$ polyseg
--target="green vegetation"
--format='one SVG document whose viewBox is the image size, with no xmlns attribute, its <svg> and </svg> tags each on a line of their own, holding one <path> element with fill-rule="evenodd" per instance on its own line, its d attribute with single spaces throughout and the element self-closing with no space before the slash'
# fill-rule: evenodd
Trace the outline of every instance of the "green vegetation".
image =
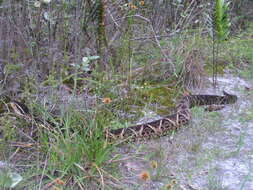
<svg viewBox="0 0 253 190">
<path fill-rule="evenodd" d="M 202 119 L 195 122 L 196 128 L 185 127 L 181 130 L 186 134 L 174 133 L 165 139 L 150 142 L 155 144 L 151 152 L 148 143 L 129 143 L 109 142 L 104 133 L 107 128 L 116 129 L 134 124 L 143 117 L 143 111 L 150 110 L 160 116 L 169 114 L 175 107 L 178 98 L 192 88 L 203 87 L 205 77 L 213 74 L 213 46 L 211 37 L 207 33 L 213 28 L 208 25 L 207 17 L 211 15 L 211 1 L 196 2 L 184 1 L 162 2 L 148 1 L 132 1 L 128 3 L 102 0 L 96 1 L 14 1 L 0 0 L 0 18 L 1 22 L 0 37 L 0 115 L 0 161 L 14 163 L 18 166 L 10 169 L 20 174 L 23 178 L 17 185 L 17 189 L 122 189 L 134 187 L 138 189 L 149 180 L 162 183 L 161 189 L 177 189 L 185 178 L 192 179 L 196 173 L 213 160 L 224 156 L 223 150 L 215 147 L 204 150 L 203 145 L 208 135 L 221 130 L 219 124 L 222 116 L 216 112 L 206 114 L 203 108 L 192 108 L 193 117 Z M 253 76 L 253 23 L 247 14 L 244 20 L 240 19 L 250 1 L 244 1 L 244 6 L 232 1 L 234 9 L 229 12 L 237 19 L 227 20 L 228 14 L 222 15 L 218 11 L 216 17 L 216 31 L 222 43 L 216 62 L 218 75 L 228 72 L 252 80 Z M 33 116 L 41 119 L 42 123 L 34 118 L 28 119 L 14 114 L 6 96 L 26 104 Z M 183 176 L 171 176 L 167 173 L 176 173 L 178 168 L 168 172 L 168 154 L 172 161 L 183 150 L 190 155 L 196 155 L 200 157 L 177 160 Z M 213 172 L 208 175 L 207 183 L 211 190 L 221 188 L 220 179 Z M 238 156 L 245 141 L 243 132 L 234 151 L 229 152 L 229 156 Z M 10 186 L 11 182 L 6 185 L 5 181 L 11 177 L 3 174 L 0 165 L 0 188 Z M 252 110 L 240 119 L 242 123 L 251 120 L 253 116 Z M 227 3 L 216 8 L 223 12 L 228 11 L 229 7 Z M 189 171 L 189 159 L 191 164 L 195 164 L 197 171 Z M 131 164 L 136 165 L 143 170 L 131 170 Z M 127 170 L 130 176 L 125 180 L 123 174 Z M 228 39 L 228 28 L 231 21 L 231 32 Z M 187 133 L 190 133 L 193 140 L 189 137 Z M 140 164 L 135 164 L 138 159 Z"/>
</svg>

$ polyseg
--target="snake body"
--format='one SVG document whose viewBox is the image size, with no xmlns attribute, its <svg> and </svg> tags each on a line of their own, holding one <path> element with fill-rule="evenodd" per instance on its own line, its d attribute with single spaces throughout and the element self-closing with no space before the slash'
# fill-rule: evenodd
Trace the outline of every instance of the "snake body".
<svg viewBox="0 0 253 190">
<path fill-rule="evenodd" d="M 224 96 L 212 95 L 186 95 L 181 98 L 178 103 L 176 107 L 176 112 L 170 115 L 165 116 L 161 119 L 139 125 L 136 125 L 124 128 L 114 129 L 105 129 L 105 137 L 110 140 L 115 140 L 120 139 L 127 140 L 132 139 L 149 138 L 155 136 L 159 136 L 166 135 L 168 132 L 179 129 L 182 126 L 188 124 L 191 118 L 190 108 L 194 106 L 211 105 L 222 105 L 235 103 L 237 100 L 237 96 L 229 94 L 223 91 Z M 11 101 L 10 104 L 16 114 L 30 121 L 34 118 L 29 112 L 27 106 L 17 101 Z M 46 122 L 48 128 L 54 129 L 54 124 L 50 122 Z M 45 124 L 42 119 L 36 119 L 36 122 Z"/>
<path fill-rule="evenodd" d="M 222 105 L 235 103 L 237 100 L 237 96 L 229 94 L 223 91 L 224 96 L 212 95 L 187 95 L 182 97 L 178 103 L 176 108 L 176 112 L 174 114 L 168 115 L 158 120 L 153 121 L 148 123 L 122 128 L 111 130 L 106 130 L 106 137 L 113 140 L 120 139 L 136 139 L 155 136 L 161 136 L 166 134 L 170 131 L 177 130 L 182 126 L 189 123 L 191 117 L 190 108 L 195 106 L 210 105 L 216 104 L 214 105 Z"/>
</svg>

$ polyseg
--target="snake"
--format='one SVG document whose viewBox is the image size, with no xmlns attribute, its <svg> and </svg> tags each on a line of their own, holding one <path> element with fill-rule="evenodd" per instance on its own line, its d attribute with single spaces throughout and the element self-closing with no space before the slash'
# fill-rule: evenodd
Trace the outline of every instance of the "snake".
<svg viewBox="0 0 253 190">
<path fill-rule="evenodd" d="M 188 124 L 191 119 L 191 114 L 190 109 L 195 106 L 212 105 L 221 105 L 232 104 L 237 101 L 237 96 L 228 93 L 223 90 L 223 96 L 213 95 L 185 95 L 181 98 L 177 104 L 175 113 L 165 116 L 160 119 L 146 123 L 132 126 L 124 128 L 114 129 L 110 129 L 106 130 L 106 137 L 113 140 L 120 139 L 134 139 L 147 138 L 166 135 L 169 132 L 177 130 L 182 126 Z"/>
<path fill-rule="evenodd" d="M 223 91 L 223 96 L 217 95 L 205 95 L 207 94 L 201 95 L 202 94 L 194 95 L 189 94 L 187 95 L 183 95 L 179 100 L 176 106 L 175 112 L 169 115 L 165 116 L 160 119 L 149 122 L 142 124 L 121 128 L 115 129 L 105 128 L 104 133 L 105 138 L 111 141 L 114 141 L 119 139 L 124 140 L 135 140 L 139 139 L 155 137 L 159 136 L 163 136 L 169 133 L 169 132 L 178 130 L 181 127 L 188 124 L 191 120 L 191 113 L 190 109 L 195 106 L 212 105 L 222 105 L 231 104 L 235 103 L 238 99 L 236 95 L 233 95 Z M 30 113 L 28 107 L 24 104 L 20 102 L 15 100 L 11 100 L 10 105 L 13 111 L 18 115 L 31 122 L 33 117 Z M 53 129 L 54 124 L 48 121 L 46 127 L 47 128 Z M 45 124 L 45 121 L 42 119 L 36 118 L 36 122 Z"/>
</svg>

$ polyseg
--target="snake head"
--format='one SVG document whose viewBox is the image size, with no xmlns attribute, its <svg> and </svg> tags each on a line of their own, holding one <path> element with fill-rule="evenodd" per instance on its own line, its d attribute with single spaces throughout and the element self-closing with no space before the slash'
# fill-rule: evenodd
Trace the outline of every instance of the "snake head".
<svg viewBox="0 0 253 190">
<path fill-rule="evenodd" d="M 235 103 L 237 101 L 238 97 L 235 95 L 230 94 L 225 91 L 223 91 L 224 96 L 229 103 Z"/>
</svg>

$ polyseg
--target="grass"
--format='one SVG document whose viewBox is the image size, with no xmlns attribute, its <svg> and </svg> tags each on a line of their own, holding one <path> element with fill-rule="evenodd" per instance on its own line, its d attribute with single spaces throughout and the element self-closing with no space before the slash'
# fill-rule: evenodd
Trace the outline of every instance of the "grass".
<svg viewBox="0 0 253 190">
<path fill-rule="evenodd" d="M 84 113 L 81 114 L 73 110 L 69 110 L 61 116 L 60 120 L 62 124 L 54 127 L 56 128 L 52 131 L 38 127 L 37 140 L 40 146 L 35 149 L 40 157 L 36 158 L 39 160 L 27 160 L 30 162 L 43 166 L 38 168 L 34 171 L 33 176 L 41 176 L 38 180 L 44 180 L 37 184 L 39 185 L 32 184 L 32 188 L 38 189 L 49 184 L 54 180 L 59 178 L 64 181 L 64 185 L 69 180 L 73 181 L 72 185 L 77 183 L 76 179 L 78 179 L 79 186 L 85 187 L 86 178 L 89 180 L 93 178 L 101 183 L 98 186 L 104 186 L 104 176 L 105 174 L 103 168 L 105 163 L 110 159 L 109 156 L 113 148 L 113 145 L 109 144 L 104 137 L 102 124 L 105 124 L 103 118 L 98 119 L 96 114 L 85 113 L 86 119 L 82 118 Z M 15 141 L 16 139 L 11 138 L 11 134 L 5 133 L 7 142 L 12 140 Z M 44 112 L 46 110 L 36 110 L 42 115 L 49 114 Z M 7 150 L 7 146 L 2 148 Z M 41 162 L 45 164 L 41 165 Z M 35 150 L 29 149 L 33 151 Z"/>
<path fill-rule="evenodd" d="M 216 173 L 214 168 L 212 171 L 211 169 L 208 175 L 208 186 L 207 188 L 211 190 L 225 190 L 222 186 L 222 182 L 221 177 L 217 174 Z"/>
<path fill-rule="evenodd" d="M 88 89 L 90 95 L 97 95 L 92 100 L 92 105 L 83 110 L 68 107 L 61 110 L 53 117 L 49 110 L 34 103 L 29 99 L 27 102 L 36 115 L 41 115 L 45 120 L 49 119 L 57 125 L 52 131 L 39 128 L 36 137 L 39 143 L 39 147 L 10 147 L 8 143 L 14 141 L 25 141 L 29 144 L 29 139 L 23 139 L 19 129 L 29 130 L 30 124 L 21 119 L 17 119 L 10 113 L 1 118 L 1 129 L 4 133 L 4 137 L 0 146 L 4 153 L 3 159 L 7 159 L 10 155 L 14 155 L 10 161 L 14 160 L 22 163 L 29 169 L 19 170 L 25 178 L 18 187 L 22 188 L 41 189 L 45 187 L 56 187 L 60 189 L 70 189 L 76 187 L 85 189 L 92 188 L 111 189 L 122 185 L 120 181 L 124 176 L 120 174 L 123 161 L 118 161 L 128 155 L 119 153 L 117 157 L 113 157 L 120 149 L 114 144 L 109 143 L 103 136 L 104 127 L 118 128 L 136 120 L 142 115 L 141 111 L 146 107 L 152 108 L 156 105 L 156 112 L 163 115 L 175 105 L 176 99 L 183 90 L 181 78 L 175 78 L 175 74 L 179 76 L 186 61 L 186 56 L 193 50 L 198 49 L 198 55 L 204 55 L 205 59 L 197 56 L 198 61 L 207 65 L 205 71 L 208 75 L 211 61 L 211 51 L 210 38 L 204 36 L 199 33 L 192 35 L 186 33 L 181 36 L 174 37 L 169 41 L 161 41 L 162 47 L 167 51 L 173 61 L 173 66 L 176 72 L 166 75 L 171 63 L 162 60 L 163 56 L 159 50 L 149 45 L 142 47 L 143 55 L 135 51 L 131 56 L 131 65 L 123 65 L 124 74 L 118 75 L 115 68 L 110 72 L 93 72 L 89 78 L 77 78 L 81 85 L 77 90 Z M 216 148 L 203 151 L 203 145 L 208 135 L 219 131 L 220 114 L 214 112 L 208 114 L 201 108 L 193 108 L 193 117 L 201 118 L 197 123 L 198 127 L 192 129 L 186 128 L 182 130 L 184 133 L 175 134 L 172 145 L 168 143 L 162 146 L 155 145 L 154 149 L 151 153 L 149 143 L 144 143 L 140 145 L 127 144 L 133 151 L 133 155 L 140 159 L 144 159 L 143 163 L 147 165 L 152 180 L 157 181 L 161 180 L 165 190 L 167 185 L 172 183 L 172 179 L 166 175 L 168 170 L 166 160 L 173 159 L 174 155 L 185 153 L 200 156 L 189 162 L 196 164 L 195 170 L 199 171 L 216 158 L 222 156 L 222 151 Z M 224 68 L 232 68 L 234 73 L 238 73 L 248 78 L 252 78 L 252 60 L 253 44 L 250 38 L 252 28 L 247 31 L 225 43 L 220 55 L 221 63 L 225 63 L 220 69 L 222 74 Z M 52 74 L 42 84 L 53 86 L 52 90 L 56 91 L 58 87 L 69 82 L 66 78 L 61 82 Z M 39 97 L 37 87 L 28 84 L 23 90 L 23 96 L 30 97 L 34 100 Z M 218 190 L 221 186 L 220 179 L 214 174 L 208 175 L 208 186 Z M 196 171 L 191 172 L 188 165 L 189 159 L 176 163 L 183 166 L 179 171 L 186 172 L 188 176 L 194 176 Z M 126 53 L 127 43 L 126 40 L 119 50 L 120 55 L 125 59 L 121 60 L 127 63 L 128 57 Z M 129 83 L 125 84 L 126 75 L 130 75 L 128 68 L 132 68 L 132 78 Z M 26 161 L 20 157 L 31 153 L 35 154 Z M 243 144 L 243 138 L 238 140 L 238 152 Z M 103 98 L 111 98 L 111 102 L 107 104 L 102 102 Z M 158 167 L 154 168 L 148 164 L 155 160 Z M 245 67 L 251 68 L 243 70 L 238 67 L 248 62 Z M 188 141 L 186 138 L 187 132 L 191 131 L 188 137 L 195 139 Z M 244 119 L 252 119 L 252 112 Z M 10 66 L 8 73 L 16 68 Z M 137 152 L 145 152 L 145 155 L 138 155 Z M 175 168 L 169 167 L 173 173 Z M 159 143 L 167 140 L 162 138 Z M 56 100 L 61 98 L 53 96 Z M 174 184 L 175 190 L 178 185 Z M 114 66 L 115 62 L 110 64 Z"/>
<path fill-rule="evenodd" d="M 84 121 L 83 116 L 73 112 L 69 112 L 64 116 L 63 127 L 60 128 L 56 135 L 48 133 L 41 139 L 43 152 L 48 155 L 47 162 L 49 167 L 48 172 L 56 171 L 58 175 L 63 177 L 67 176 L 70 178 L 94 178 L 100 181 L 102 186 L 104 186 L 104 179 L 102 171 L 103 171 L 102 167 L 105 162 L 109 160 L 109 155 L 112 150 L 113 146 L 109 144 L 104 137 L 101 123 L 97 122 L 96 115 L 89 117 L 87 113 L 86 114 L 87 119 Z M 85 187 L 82 181 L 78 182 Z M 102 118 L 98 121 L 103 122 Z"/>
</svg>

